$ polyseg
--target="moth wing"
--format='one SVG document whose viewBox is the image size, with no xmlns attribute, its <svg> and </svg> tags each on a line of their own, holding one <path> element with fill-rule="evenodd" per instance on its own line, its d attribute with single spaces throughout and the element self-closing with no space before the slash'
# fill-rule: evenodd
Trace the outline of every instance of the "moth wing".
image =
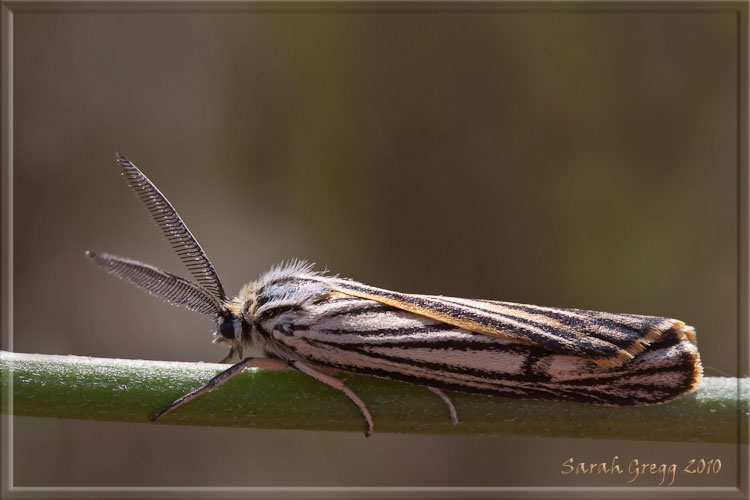
<svg viewBox="0 0 750 500">
<path fill-rule="evenodd" d="M 624 314 L 618 314 L 572 309 L 562 309 L 504 302 L 425 295 L 408 294 L 386 290 L 343 279 L 332 279 L 329 284 L 333 290 L 348 295 L 365 298 L 462 328 L 466 330 L 484 335 L 542 347 L 556 353 L 587 358 L 603 368 L 614 368 L 624 364 L 668 332 L 673 332 L 679 340 L 695 344 L 695 330 L 681 321 L 669 318 Z"/>
</svg>

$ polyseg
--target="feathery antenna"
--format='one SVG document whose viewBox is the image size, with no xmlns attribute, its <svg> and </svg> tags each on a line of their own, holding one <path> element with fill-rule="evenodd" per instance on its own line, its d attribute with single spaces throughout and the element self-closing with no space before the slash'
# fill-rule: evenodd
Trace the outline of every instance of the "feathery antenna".
<svg viewBox="0 0 750 500">
<path fill-rule="evenodd" d="M 121 154 L 117 152 L 116 160 L 131 189 L 143 203 L 172 247 L 202 288 L 212 294 L 221 302 L 226 299 L 223 287 L 213 266 L 203 250 L 188 228 L 169 201 L 143 173 L 131 162 Z"/>
<path fill-rule="evenodd" d="M 208 315 L 217 316 L 224 310 L 220 301 L 210 292 L 199 285 L 180 277 L 144 263 L 135 260 L 104 253 L 86 251 L 86 256 L 106 271 L 166 300 L 174 305 L 183 306 L 193 311 Z"/>
</svg>

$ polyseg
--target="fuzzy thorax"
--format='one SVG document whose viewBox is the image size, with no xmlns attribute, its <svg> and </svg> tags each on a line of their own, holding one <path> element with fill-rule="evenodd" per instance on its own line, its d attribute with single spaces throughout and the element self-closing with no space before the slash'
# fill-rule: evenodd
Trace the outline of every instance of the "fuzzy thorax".
<svg viewBox="0 0 750 500">
<path fill-rule="evenodd" d="M 224 307 L 228 314 L 226 318 L 218 318 L 212 341 L 230 346 L 232 356 L 236 353 L 241 357 L 244 350 L 254 346 L 262 349 L 266 343 L 264 337 L 259 335 L 257 323 L 270 310 L 285 308 L 292 310 L 301 310 L 306 303 L 321 295 L 329 292 L 328 287 L 315 280 L 322 277 L 321 273 L 313 272 L 312 265 L 303 261 L 295 260 L 274 267 L 256 280 L 245 285 L 235 297 L 226 301 Z M 221 332 L 222 321 L 230 321 L 237 326 L 234 337 L 225 335 Z M 300 286 L 303 282 L 307 285 Z"/>
</svg>

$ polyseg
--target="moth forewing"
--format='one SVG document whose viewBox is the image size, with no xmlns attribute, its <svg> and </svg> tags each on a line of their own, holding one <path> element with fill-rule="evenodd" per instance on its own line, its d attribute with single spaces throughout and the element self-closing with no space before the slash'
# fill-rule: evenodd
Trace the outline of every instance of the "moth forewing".
<svg viewBox="0 0 750 500">
<path fill-rule="evenodd" d="M 702 375 L 698 354 L 685 325 L 677 320 L 633 315 L 616 315 L 579 310 L 540 308 L 518 304 L 429 296 L 400 296 L 418 298 L 423 309 L 420 315 L 400 305 L 409 301 L 380 301 L 347 292 L 371 287 L 348 280 L 291 274 L 266 281 L 257 291 L 261 308 L 259 327 L 280 355 L 295 355 L 322 366 L 410 382 L 437 388 L 511 397 L 566 400 L 617 406 L 650 405 L 668 401 L 694 389 Z M 518 342 L 511 334 L 505 337 L 491 336 L 456 326 L 443 320 L 447 310 L 459 321 L 469 314 L 478 321 L 477 310 L 485 309 L 497 328 L 509 330 L 531 326 L 528 311 L 554 319 L 602 317 L 608 318 L 598 335 L 623 344 L 638 335 L 653 335 L 643 350 L 618 367 L 604 368 L 577 351 L 561 353 L 543 343 Z M 289 290 L 303 291 L 307 296 L 314 289 L 320 290 L 319 296 L 300 304 L 295 308 L 289 308 Z M 552 323 L 537 319 L 536 327 L 546 335 L 556 335 Z M 501 325 L 495 313 L 501 309 L 507 314 L 501 318 L 509 324 Z M 276 303 L 270 296 L 284 297 L 284 302 Z M 513 310 L 523 311 L 522 315 L 511 316 Z M 432 309 L 423 308 L 429 298 Z M 379 291 L 380 296 L 397 292 Z M 326 285 L 333 293 L 325 294 Z"/>
<path fill-rule="evenodd" d="M 678 320 L 666 318 L 625 314 L 615 314 L 584 310 L 543 307 L 517 303 L 400 293 L 346 280 L 337 280 L 331 285 L 335 290 L 350 295 L 370 299 L 481 334 L 514 341 L 528 345 L 541 345 L 554 352 L 587 358 L 604 368 L 618 367 L 626 363 L 669 330 L 674 329 L 678 335 L 695 343 L 694 330 Z"/>
<path fill-rule="evenodd" d="M 361 373 L 427 386 L 446 402 L 453 422 L 458 422 L 457 411 L 443 389 L 507 397 L 562 400 L 618 406 L 646 405 L 664 403 L 696 388 L 702 372 L 693 329 L 677 319 L 555 308 L 503 302 L 400 293 L 314 272 L 312 267 L 299 260 L 278 266 L 243 288 L 235 298 L 227 298 L 211 262 L 169 201 L 135 165 L 118 153 L 116 160 L 123 176 L 198 283 L 134 260 L 94 251 L 86 254 L 106 271 L 164 299 L 215 318 L 213 341 L 230 347 L 228 358 L 256 350 L 266 357 L 247 357 L 154 415 L 153 420 L 219 386 L 248 367 L 275 369 L 290 367 L 344 393 L 359 409 L 372 432 L 373 420 L 364 402 L 339 379 L 330 376 L 331 370 Z"/>
</svg>

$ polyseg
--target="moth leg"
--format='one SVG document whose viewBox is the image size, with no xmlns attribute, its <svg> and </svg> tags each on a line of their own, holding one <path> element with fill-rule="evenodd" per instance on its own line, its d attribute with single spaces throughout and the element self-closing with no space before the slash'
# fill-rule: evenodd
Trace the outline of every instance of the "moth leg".
<svg viewBox="0 0 750 500">
<path fill-rule="evenodd" d="M 365 433 L 366 438 L 372 433 L 374 426 L 372 417 L 364 402 L 339 379 L 330 376 L 319 372 L 307 365 L 295 360 L 290 360 L 289 365 L 301 372 L 306 374 L 327 385 L 333 388 L 341 391 L 355 403 L 360 410 L 367 423 L 368 429 Z"/>
<path fill-rule="evenodd" d="M 441 390 L 435 387 L 427 386 L 428 389 L 440 397 L 447 406 L 450 414 L 451 420 L 454 425 L 459 423 L 459 421 L 456 409 L 453 403 L 447 395 Z"/>
<path fill-rule="evenodd" d="M 220 373 L 214 377 L 205 385 L 181 397 L 154 415 L 148 418 L 153 422 L 157 419 L 193 399 L 222 385 L 246 368 L 254 367 L 272 370 L 281 370 L 288 369 L 287 363 L 281 360 L 273 358 L 246 358 Z"/>
<path fill-rule="evenodd" d="M 229 353 L 217 363 L 222 364 L 227 362 L 233 358 L 236 352 L 234 348 L 235 347 L 231 347 Z"/>
</svg>

